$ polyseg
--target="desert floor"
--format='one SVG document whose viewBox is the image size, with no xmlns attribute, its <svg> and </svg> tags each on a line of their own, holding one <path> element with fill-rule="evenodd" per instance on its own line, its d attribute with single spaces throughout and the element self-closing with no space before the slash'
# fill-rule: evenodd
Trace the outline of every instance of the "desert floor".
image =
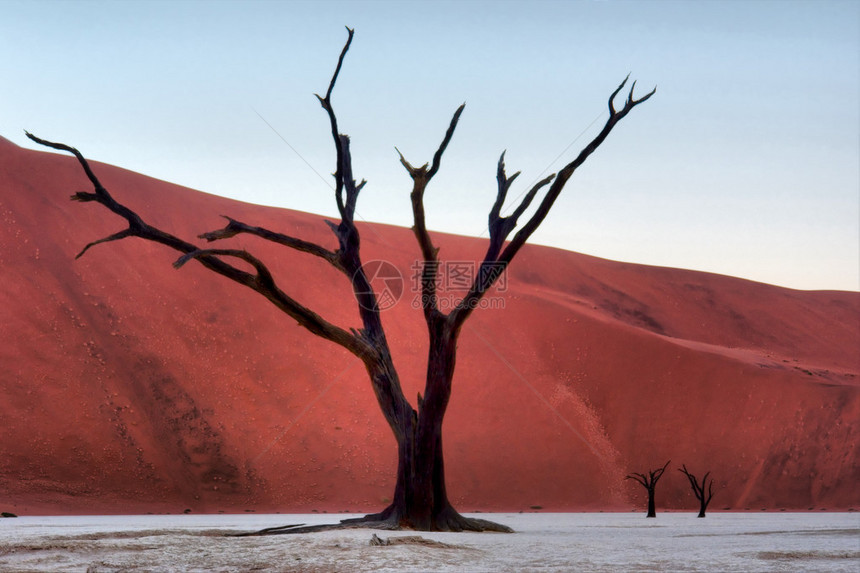
<svg viewBox="0 0 860 573">
<path fill-rule="evenodd" d="M 699 520 L 694 513 L 662 513 L 655 519 L 646 519 L 642 513 L 480 514 L 515 528 L 515 534 L 374 532 L 392 545 L 371 546 L 371 530 L 342 530 L 299 535 L 235 538 L 224 534 L 294 523 L 327 523 L 345 515 L 184 515 L 21 517 L 0 520 L 0 571 L 281 571 L 285 572 L 422 571 L 655 571 L 860 571 L 860 513 L 726 513 L 714 512 Z"/>
</svg>

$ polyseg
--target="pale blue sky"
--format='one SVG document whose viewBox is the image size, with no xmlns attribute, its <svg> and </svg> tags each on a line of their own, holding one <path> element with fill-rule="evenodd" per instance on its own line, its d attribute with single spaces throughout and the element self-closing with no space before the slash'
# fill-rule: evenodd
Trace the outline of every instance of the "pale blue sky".
<svg viewBox="0 0 860 573">
<path fill-rule="evenodd" d="M 553 2 L 18 2 L 0 1 L 0 135 L 29 148 L 23 129 L 79 147 L 86 156 L 218 195 L 335 216 L 332 191 L 278 134 L 326 179 L 335 166 L 326 117 L 312 93 L 325 91 L 349 25 L 357 32 L 333 99 L 342 130 L 351 136 L 355 175 L 369 180 L 357 207 L 362 219 L 410 226 L 409 178 L 398 162 L 394 145 L 414 164 L 430 160 L 457 105 L 467 103 L 458 131 L 426 196 L 430 228 L 485 237 L 486 216 L 495 194 L 495 163 L 505 148 L 509 171 L 523 170 L 512 198 L 531 182 L 569 161 L 606 120 L 606 98 L 629 71 L 643 91 L 657 85 L 658 94 L 627 117 L 573 179 L 533 241 L 617 260 L 710 271 L 801 289 L 860 290 L 860 2 L 631 2 L 611 1 Z M 549 165 L 573 142 L 561 161 Z"/>
</svg>

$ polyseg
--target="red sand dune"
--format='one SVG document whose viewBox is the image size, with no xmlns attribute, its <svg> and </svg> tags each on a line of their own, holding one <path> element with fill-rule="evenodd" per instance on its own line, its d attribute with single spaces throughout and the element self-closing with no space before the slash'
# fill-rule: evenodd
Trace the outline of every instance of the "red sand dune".
<svg viewBox="0 0 860 573">
<path fill-rule="evenodd" d="M 2 342 L 0 349 L 0 510 L 22 513 L 84 513 L 380 510 L 393 490 L 395 443 L 379 412 L 361 364 L 340 348 L 312 336 L 257 295 L 191 263 L 176 271 L 174 251 L 136 239 L 98 246 L 76 261 L 73 256 L 87 243 L 125 227 L 100 205 L 69 202 L 71 192 L 91 189 L 74 158 L 22 149 L 0 138 L 0 291 Z M 860 411 L 860 293 L 797 291 L 711 274 L 614 262 L 534 245 L 523 250 L 510 270 L 502 308 L 477 311 L 465 328 L 445 434 L 449 491 L 459 510 L 586 510 L 643 508 L 643 489 L 623 476 L 673 462 L 657 489 L 660 508 L 692 508 L 696 505 L 680 464 L 698 474 L 711 471 L 717 482 L 713 509 L 846 509 L 860 505 L 858 442 Z M 230 201 L 101 164 L 93 164 L 106 187 L 153 223 L 186 238 L 224 226 L 221 214 L 333 246 L 334 238 L 318 216 Z M 404 274 L 407 292 L 383 317 L 408 396 L 415 396 L 423 384 L 426 337 L 421 313 L 412 309 L 411 267 L 418 253 L 409 229 L 363 224 L 363 258 L 391 260 Z M 341 326 L 358 326 L 355 304 L 344 278 L 312 258 L 248 237 L 230 240 L 267 260 L 287 291 Z M 443 259 L 469 262 L 483 255 L 484 240 L 437 234 Z"/>
</svg>

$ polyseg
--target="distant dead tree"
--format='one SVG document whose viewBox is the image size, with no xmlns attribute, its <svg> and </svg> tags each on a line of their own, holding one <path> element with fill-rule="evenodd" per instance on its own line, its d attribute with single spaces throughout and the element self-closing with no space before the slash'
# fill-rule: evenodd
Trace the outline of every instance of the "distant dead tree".
<svg viewBox="0 0 860 573">
<path fill-rule="evenodd" d="M 645 487 L 648 493 L 648 507 L 646 517 L 651 518 L 656 517 L 655 491 L 658 480 L 662 477 L 671 460 L 661 468 L 649 471 L 647 475 L 640 473 L 634 473 L 627 475 L 625 479 L 633 479 Z"/>
<path fill-rule="evenodd" d="M 713 496 L 713 478 L 709 478 L 710 472 L 705 473 L 700 484 L 695 476 L 689 472 L 683 464 L 682 468 L 678 470 L 686 475 L 690 483 L 692 489 L 696 497 L 700 503 L 700 509 L 697 517 L 702 518 L 706 517 L 706 509 Z M 705 490 L 707 488 L 707 494 Z"/>
<path fill-rule="evenodd" d="M 604 141 L 615 126 L 635 107 L 653 96 L 655 89 L 636 100 L 634 81 L 620 110 L 613 101 L 626 84 L 627 78 L 608 97 L 609 116 L 601 130 L 568 165 L 530 186 L 509 216 L 501 216 L 510 187 L 520 173 L 506 176 L 503 152 L 497 165 L 497 195 L 488 216 L 489 246 L 466 295 L 447 313 L 441 310 L 437 294 L 439 254 L 425 223 L 424 193 L 440 167 L 442 156 L 450 142 L 465 104 L 457 109 L 431 162 L 415 167 L 398 152 L 400 161 L 412 180 L 411 200 L 414 232 L 422 258 L 421 302 L 429 340 L 425 385 L 413 406 L 404 394 L 383 327 L 378 300 L 365 271 L 360 254 L 359 230 L 354 220 L 358 196 L 366 182 L 354 180 L 349 137 L 340 133 L 332 101 L 332 92 L 354 35 L 350 29 L 325 95 L 316 97 L 327 114 L 336 155 L 334 196 L 341 221 L 327 222 L 338 243 L 335 249 L 228 218 L 226 227 L 198 235 L 210 243 L 247 233 L 321 259 L 343 274 L 355 295 L 361 327 L 347 329 L 330 322 L 286 293 L 263 261 L 241 248 L 204 248 L 148 224 L 139 214 L 117 201 L 99 181 L 85 158 L 76 148 L 27 135 L 36 143 L 74 154 L 94 188 L 94 192 L 76 192 L 72 200 L 98 203 L 125 220 L 129 227 L 86 245 L 78 256 L 97 244 L 133 237 L 154 241 L 182 254 L 174 264 L 178 268 L 193 260 L 215 273 L 257 292 L 311 333 L 343 347 L 363 363 L 379 407 L 397 442 L 398 466 L 392 502 L 382 512 L 328 526 L 271 528 L 256 534 L 294 533 L 327 528 L 366 527 L 448 531 L 473 530 L 510 531 L 503 525 L 461 516 L 449 502 L 444 475 L 442 425 L 451 394 L 459 336 L 466 320 L 547 215 L 571 176 Z M 545 186 L 546 190 L 523 225 L 510 237 L 520 220 Z"/>
</svg>

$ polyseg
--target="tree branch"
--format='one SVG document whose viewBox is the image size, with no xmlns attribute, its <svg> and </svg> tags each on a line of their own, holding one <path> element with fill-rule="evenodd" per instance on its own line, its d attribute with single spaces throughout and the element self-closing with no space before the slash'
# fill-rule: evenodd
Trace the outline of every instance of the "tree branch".
<svg viewBox="0 0 860 573">
<path fill-rule="evenodd" d="M 657 470 L 652 470 L 651 472 L 652 484 L 656 485 L 657 482 L 662 476 L 669 464 L 670 464 L 671 460 L 669 459 L 663 467 Z"/>
<path fill-rule="evenodd" d="M 89 164 L 82 154 L 75 148 L 62 143 L 53 142 L 41 139 L 30 133 L 25 131 L 26 136 L 38 144 L 71 153 L 76 157 L 94 188 L 94 193 L 79 192 L 72 195 L 72 200 L 83 202 L 97 201 L 129 222 L 129 233 L 123 236 L 139 235 L 138 233 L 144 230 L 145 225 L 140 217 L 131 210 L 115 201 L 98 179 L 92 170 Z M 107 239 L 117 240 L 110 238 L 92 243 L 107 242 Z"/>
<path fill-rule="evenodd" d="M 201 249 L 185 254 L 173 263 L 174 268 L 178 269 L 185 265 L 189 260 L 216 255 L 219 256 L 229 256 L 239 258 L 247 262 L 253 266 L 257 272 L 256 279 L 257 283 L 262 287 L 269 289 L 275 289 L 275 283 L 270 271 L 263 262 L 244 250 L 232 249 Z"/>
<path fill-rule="evenodd" d="M 115 233 L 107 237 L 88 243 L 75 257 L 76 260 L 83 256 L 90 248 L 96 245 L 108 242 L 119 240 L 131 236 L 135 236 L 131 229 L 125 229 L 125 230 Z"/>
<path fill-rule="evenodd" d="M 365 361 L 375 354 L 374 348 L 364 340 L 332 324 L 291 298 L 277 287 L 268 270 L 259 260 L 244 252 L 235 250 L 200 249 L 195 245 L 148 224 L 135 212 L 115 200 L 97 178 L 87 161 L 78 150 L 65 144 L 46 141 L 27 133 L 31 140 L 42 145 L 69 152 L 75 155 L 95 188 L 95 193 L 77 193 L 71 197 L 79 201 L 82 195 L 88 201 L 96 201 L 127 220 L 129 228 L 88 244 L 77 256 L 83 255 L 92 246 L 129 237 L 138 237 L 167 246 L 184 254 L 177 263 L 178 268 L 193 257 L 208 269 L 260 293 L 301 325 L 313 333 L 342 346 Z M 241 270 L 221 260 L 218 255 L 238 257 L 252 264 L 257 271 L 256 275 Z"/>
<path fill-rule="evenodd" d="M 633 108 L 649 99 L 656 93 L 656 87 L 646 95 L 638 99 L 634 98 L 633 93 L 634 83 L 621 110 L 616 110 L 614 106 L 614 99 L 627 82 L 629 75 L 609 96 L 608 104 L 610 115 L 601 131 L 580 153 L 575 159 L 564 167 L 558 174 L 535 212 L 529 220 L 517 233 L 501 255 L 499 259 L 509 262 L 535 231 L 546 217 L 555 201 L 572 175 L 603 142 L 618 122 L 630 112 Z"/>
<path fill-rule="evenodd" d="M 223 216 L 229 223 L 222 229 L 201 234 L 199 237 L 210 242 L 234 237 L 239 234 L 250 234 L 287 247 L 322 258 L 340 269 L 337 254 L 317 244 L 263 228 L 249 225 L 226 216 Z"/>
<path fill-rule="evenodd" d="M 383 348 L 383 354 L 388 354 L 388 348 L 380 318 L 377 298 L 363 269 L 360 254 L 360 235 L 355 225 L 354 218 L 358 196 L 367 181 L 356 183 L 354 179 L 349 147 L 350 143 L 349 136 L 339 133 L 337 118 L 332 104 L 331 97 L 345 58 L 354 36 L 354 30 L 347 27 L 348 38 L 340 54 L 336 68 L 332 76 L 325 96 L 316 96 L 329 118 L 332 137 L 336 151 L 337 170 L 334 174 L 336 182 L 335 196 L 341 219 L 339 225 L 326 221 L 340 242 L 338 251 L 331 253 L 317 246 L 304 243 L 300 245 L 290 240 L 291 246 L 322 257 L 331 262 L 350 278 L 355 296 L 359 304 L 359 312 L 364 325 L 364 336 L 370 337 L 378 348 Z"/>
<path fill-rule="evenodd" d="M 479 302 L 496 281 L 503 275 L 510 261 L 499 259 L 499 254 L 506 239 L 517 225 L 519 218 L 528 207 L 539 190 L 551 182 L 556 175 L 552 174 L 535 184 L 527 193 L 510 217 L 501 217 L 500 212 L 508 189 L 512 181 L 518 176 L 519 172 L 510 178 L 505 177 L 503 155 L 499 162 L 497 177 L 499 188 L 497 199 L 488 217 L 489 242 L 487 251 L 470 286 L 469 291 L 450 314 L 450 320 L 458 329 L 477 307 Z"/>
<path fill-rule="evenodd" d="M 700 500 L 702 499 L 702 488 L 699 486 L 697 478 L 693 475 L 686 469 L 685 465 L 682 465 L 682 469 L 677 470 L 685 474 L 689 481 L 694 492 L 695 497 Z"/>
<path fill-rule="evenodd" d="M 509 189 L 514 180 L 520 175 L 519 171 L 509 178 L 505 174 L 505 160 L 506 151 L 503 151 L 499 159 L 497 167 L 497 178 L 498 190 L 496 199 L 489 213 L 489 218 L 491 223 L 501 217 L 501 211 Z"/>
<path fill-rule="evenodd" d="M 337 118 L 332 104 L 331 97 L 344 60 L 354 36 L 354 30 L 347 27 L 348 38 L 340 54 L 337 65 L 324 97 L 316 96 L 329 117 L 332 138 L 336 148 L 335 197 L 341 220 L 337 225 L 326 221 L 339 240 L 339 250 L 335 252 L 336 266 L 349 277 L 364 327 L 357 335 L 373 349 L 375 363 L 365 362 L 379 404 L 387 421 L 396 435 L 402 435 L 405 430 L 401 425 L 404 418 L 402 412 L 412 410 L 402 391 L 391 357 L 381 319 L 377 298 L 363 268 L 360 255 L 360 236 L 354 221 L 355 209 L 359 193 L 367 182 L 363 180 L 358 184 L 354 181 L 349 145 L 349 138 L 339 132 Z"/>
<path fill-rule="evenodd" d="M 350 29 L 349 26 L 345 27 L 348 32 L 348 38 L 340 54 L 335 70 L 333 74 L 326 94 L 325 99 L 329 100 L 335 86 L 336 81 L 342 67 L 345 56 L 351 44 L 354 34 L 354 29 Z"/>
<path fill-rule="evenodd" d="M 650 470 L 647 477 L 644 473 L 632 473 L 627 475 L 624 479 L 633 479 L 649 490 L 655 488 L 657 482 L 663 474 L 665 470 L 668 466 L 671 460 L 669 460 L 662 468 Z"/>
<path fill-rule="evenodd" d="M 353 175 L 351 161 L 351 155 L 349 149 L 350 141 L 348 136 L 341 134 L 339 138 L 341 150 L 341 160 L 342 164 L 339 168 L 343 182 L 343 186 L 346 193 L 346 201 L 344 205 L 344 217 L 351 225 L 354 221 L 354 216 L 359 192 L 367 182 L 363 180 L 360 184 L 356 184 Z"/>
<path fill-rule="evenodd" d="M 505 175 L 504 152 L 500 158 L 497 170 L 498 191 L 496 199 L 490 211 L 488 225 L 490 238 L 487 252 L 468 293 L 448 316 L 455 328 L 459 329 L 489 289 L 502 274 L 517 253 L 547 216 L 555 201 L 576 169 L 601 145 L 616 124 L 636 106 L 648 99 L 656 92 L 656 88 L 638 100 L 633 97 L 634 81 L 622 110 L 615 110 L 614 99 L 627 82 L 628 77 L 613 91 L 608 100 L 610 116 L 600 133 L 587 145 L 573 161 L 565 166 L 557 175 L 553 174 L 541 180 L 530 189 L 509 217 L 501 217 L 501 211 L 511 184 L 519 174 L 518 172 L 509 178 Z M 518 224 L 520 218 L 530 206 L 539 191 L 551 182 L 552 184 L 532 216 L 502 251 L 503 245 Z"/>
<path fill-rule="evenodd" d="M 410 194 L 413 213 L 413 225 L 412 229 L 421 250 L 423 259 L 422 276 L 422 305 L 425 317 L 428 321 L 439 314 L 438 305 L 436 298 L 436 285 L 438 273 L 438 250 L 433 244 L 426 226 L 426 219 L 423 201 L 426 186 L 439 169 L 442 156 L 452 138 L 460 117 L 465 107 L 465 102 L 457 108 L 451 120 L 441 143 L 434 154 L 432 165 L 428 170 L 428 163 L 418 168 L 412 166 L 405 158 L 401 152 L 397 150 L 401 163 L 406 169 L 413 181 L 413 188 Z"/>
<path fill-rule="evenodd" d="M 427 173 L 428 182 L 435 175 L 439 168 L 442 156 L 451 140 L 460 117 L 465 107 L 465 102 L 458 107 L 453 116 L 442 142 L 435 153 L 433 159 L 432 165 L 430 169 Z"/>
<path fill-rule="evenodd" d="M 331 96 L 343 63 L 346 54 L 351 44 L 354 34 L 354 30 L 346 27 L 348 34 L 348 38 L 340 54 L 337 65 L 329 84 L 325 97 L 316 95 L 321 105 L 326 111 L 330 121 L 331 132 L 335 145 L 337 157 L 336 158 L 336 171 L 334 175 L 336 182 L 335 197 L 338 209 L 342 220 L 350 219 L 347 213 L 343 196 L 344 188 L 344 176 L 342 168 L 344 161 L 344 150 L 338 128 L 337 121 L 331 102 Z"/>
<path fill-rule="evenodd" d="M 107 195 L 105 188 L 100 182 L 91 169 L 87 161 L 79 151 L 75 148 L 62 143 L 52 142 L 41 139 L 29 132 L 25 130 L 26 136 L 36 143 L 59 150 L 65 151 L 71 153 L 77 158 L 89 180 L 91 181 L 95 189 L 96 195 L 103 197 Z M 90 194 L 83 193 L 79 193 L 72 197 L 76 197 L 79 195 L 86 196 L 90 196 Z M 77 200 L 96 200 L 93 198 L 87 199 L 77 198 Z"/>
</svg>

